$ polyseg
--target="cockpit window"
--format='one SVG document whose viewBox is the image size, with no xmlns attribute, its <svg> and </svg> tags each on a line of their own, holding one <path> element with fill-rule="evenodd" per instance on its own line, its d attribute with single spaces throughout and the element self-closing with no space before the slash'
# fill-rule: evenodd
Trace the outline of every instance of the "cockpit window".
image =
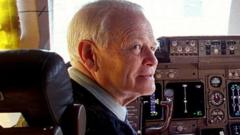
<svg viewBox="0 0 240 135">
<path fill-rule="evenodd" d="M 228 35 L 228 26 L 229 16 L 230 12 L 231 0 L 185 0 L 154 0 L 150 2 L 143 0 L 131 0 L 143 6 L 144 10 L 152 25 L 156 37 L 165 36 L 182 36 L 189 35 L 193 36 L 198 35 Z"/>
<path fill-rule="evenodd" d="M 235 19 L 240 17 L 235 13 L 240 13 L 240 11 L 235 11 L 240 8 L 240 7 L 233 7 L 240 4 L 235 4 L 232 2 L 236 2 L 239 0 L 129 0 L 142 6 L 146 15 L 153 26 L 153 30 L 156 38 L 163 36 L 177 36 L 216 35 L 221 35 L 240 34 L 240 30 L 234 33 L 231 33 L 230 28 L 236 30 L 237 25 L 233 26 L 230 20 L 231 18 Z M 53 29 L 52 36 L 53 46 L 52 44 L 51 49 L 58 52 L 63 55 L 64 59 L 68 59 L 67 51 L 67 47 L 66 34 L 68 24 L 72 16 L 81 6 L 95 0 L 73 0 L 70 2 L 67 0 L 53 0 L 53 14 L 52 25 Z M 63 22 L 63 15 L 65 19 Z M 234 13 L 230 13 L 234 11 Z M 61 47 L 58 46 L 61 45 Z"/>
</svg>

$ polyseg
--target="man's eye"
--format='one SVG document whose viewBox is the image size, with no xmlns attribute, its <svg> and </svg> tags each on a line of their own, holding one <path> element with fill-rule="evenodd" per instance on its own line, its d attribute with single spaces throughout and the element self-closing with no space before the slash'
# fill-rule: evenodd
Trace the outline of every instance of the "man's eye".
<svg viewBox="0 0 240 135">
<path fill-rule="evenodd" d="M 135 44 L 132 49 L 133 49 L 134 53 L 136 54 L 140 53 L 142 49 L 142 45 L 140 44 Z"/>
<path fill-rule="evenodd" d="M 136 44 L 135 46 L 134 44 L 134 49 L 141 49 L 141 45 L 140 44 Z"/>
</svg>

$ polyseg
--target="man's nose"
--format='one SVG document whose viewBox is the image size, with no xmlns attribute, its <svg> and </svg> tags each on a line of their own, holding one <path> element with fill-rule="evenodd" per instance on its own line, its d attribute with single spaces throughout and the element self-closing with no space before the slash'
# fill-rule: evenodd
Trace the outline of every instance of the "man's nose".
<svg viewBox="0 0 240 135">
<path fill-rule="evenodd" d="M 143 65 L 152 66 L 156 66 L 158 63 L 158 61 L 154 53 L 154 51 L 153 51 L 149 48 L 145 50 L 145 52 L 143 61 Z"/>
</svg>

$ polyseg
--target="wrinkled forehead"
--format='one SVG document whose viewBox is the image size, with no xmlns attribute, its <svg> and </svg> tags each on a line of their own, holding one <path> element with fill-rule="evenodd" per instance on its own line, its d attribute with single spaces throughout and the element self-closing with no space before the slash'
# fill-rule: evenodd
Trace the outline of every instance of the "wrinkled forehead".
<svg viewBox="0 0 240 135">
<path fill-rule="evenodd" d="M 117 12 L 113 14 L 109 15 L 108 29 L 112 32 L 111 35 L 113 35 L 113 38 L 123 38 L 136 36 L 135 37 L 143 38 L 142 36 L 146 36 L 145 38 L 150 38 L 148 39 L 154 40 L 154 38 L 151 25 L 142 12 L 129 12 L 124 11 L 120 12 Z"/>
<path fill-rule="evenodd" d="M 108 19 L 108 24 L 110 28 L 111 26 L 111 29 L 120 28 L 121 31 L 121 28 L 126 27 L 134 27 L 132 26 L 139 27 L 146 26 L 150 25 L 148 21 L 142 12 L 126 11 L 122 11 L 116 10 L 118 11 L 115 11 L 109 14 Z"/>
</svg>

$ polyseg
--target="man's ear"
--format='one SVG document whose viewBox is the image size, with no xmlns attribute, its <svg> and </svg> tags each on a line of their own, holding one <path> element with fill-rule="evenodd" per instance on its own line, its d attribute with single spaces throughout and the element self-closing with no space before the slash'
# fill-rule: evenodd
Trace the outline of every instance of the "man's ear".
<svg viewBox="0 0 240 135">
<path fill-rule="evenodd" d="M 78 48 L 79 56 L 80 56 L 83 63 L 85 67 L 86 68 L 90 70 L 91 69 L 95 70 L 97 66 L 96 63 L 96 59 L 94 49 L 95 43 L 91 41 L 87 40 L 82 40 L 79 44 Z"/>
</svg>

